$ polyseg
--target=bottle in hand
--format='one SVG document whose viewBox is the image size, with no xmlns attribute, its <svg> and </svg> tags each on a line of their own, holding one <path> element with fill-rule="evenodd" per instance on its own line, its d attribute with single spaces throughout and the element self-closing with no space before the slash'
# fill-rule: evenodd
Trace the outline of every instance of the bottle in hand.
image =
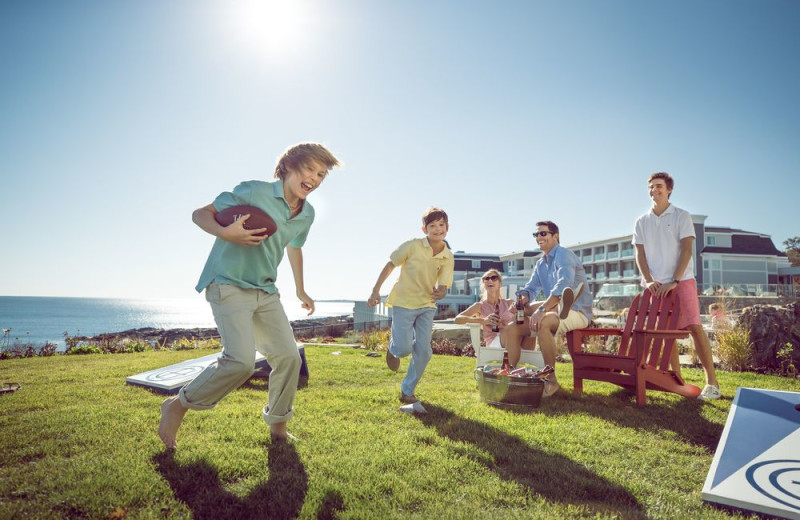
<svg viewBox="0 0 800 520">
<path fill-rule="evenodd" d="M 516 304 L 516 324 L 523 324 L 525 316 L 524 308 L 524 304 L 521 296 L 518 296 Z"/>
<path fill-rule="evenodd" d="M 497 321 L 493 324 L 492 329 L 493 332 L 499 332 L 500 329 L 499 326 L 500 313 L 499 304 L 496 304 L 495 309 L 495 314 L 497 317 Z"/>
</svg>

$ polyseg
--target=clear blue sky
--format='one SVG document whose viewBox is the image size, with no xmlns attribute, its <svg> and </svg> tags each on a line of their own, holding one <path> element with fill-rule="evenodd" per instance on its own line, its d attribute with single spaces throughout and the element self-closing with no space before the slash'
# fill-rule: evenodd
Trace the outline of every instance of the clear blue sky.
<svg viewBox="0 0 800 520">
<path fill-rule="evenodd" d="M 672 202 L 694 213 L 708 215 L 707 225 L 733 227 L 770 234 L 779 249 L 786 238 L 800 235 L 800 29 L 800 2 L 791 0 L 639 1 L 413 1 L 366 0 L 246 2 L 197 0 L 77 1 L 6 0 L 0 3 L 0 249 L 0 295 L 141 297 L 198 297 L 193 289 L 213 240 L 191 223 L 190 213 L 242 180 L 271 178 L 276 157 L 289 145 L 307 139 L 326 143 L 345 163 L 310 198 L 318 217 L 305 248 L 307 292 L 313 297 L 365 299 L 390 252 L 404 240 L 421 235 L 420 213 L 430 204 L 446 208 L 451 218 L 449 241 L 456 251 L 505 253 L 535 248 L 531 233 L 536 220 L 551 219 L 560 225 L 565 246 L 630 233 L 635 218 L 650 207 L 645 183 L 650 172 L 669 171 L 677 180 Z M 278 281 L 288 305 L 295 304 L 292 278 L 285 260 Z"/>
</svg>

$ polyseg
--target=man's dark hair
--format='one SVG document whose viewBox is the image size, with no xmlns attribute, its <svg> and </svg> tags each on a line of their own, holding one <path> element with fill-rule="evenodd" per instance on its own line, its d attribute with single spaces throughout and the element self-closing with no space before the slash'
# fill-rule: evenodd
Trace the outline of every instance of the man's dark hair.
<svg viewBox="0 0 800 520">
<path fill-rule="evenodd" d="M 541 221 L 536 223 L 536 227 L 543 226 L 547 226 L 549 231 L 554 234 L 555 234 L 559 233 L 559 229 L 557 225 L 553 222 L 551 221 Z"/>
</svg>

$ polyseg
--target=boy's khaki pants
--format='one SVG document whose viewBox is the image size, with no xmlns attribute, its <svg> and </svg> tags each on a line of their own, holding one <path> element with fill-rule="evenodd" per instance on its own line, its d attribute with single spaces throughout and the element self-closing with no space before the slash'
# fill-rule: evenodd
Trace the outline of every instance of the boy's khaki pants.
<svg viewBox="0 0 800 520">
<path fill-rule="evenodd" d="M 270 294 L 258 289 L 246 289 L 231 285 L 220 285 L 212 283 L 205 289 L 206 299 L 210 303 L 223 345 L 222 353 L 218 361 L 210 365 L 179 391 L 179 399 L 185 408 L 201 410 L 213 408 L 222 398 L 248 380 L 254 371 L 256 350 L 265 356 L 272 370 L 269 377 L 268 404 L 262 411 L 262 416 L 267 425 L 289 421 L 293 414 L 293 401 L 297 388 L 301 360 L 291 326 L 277 293 Z"/>
</svg>

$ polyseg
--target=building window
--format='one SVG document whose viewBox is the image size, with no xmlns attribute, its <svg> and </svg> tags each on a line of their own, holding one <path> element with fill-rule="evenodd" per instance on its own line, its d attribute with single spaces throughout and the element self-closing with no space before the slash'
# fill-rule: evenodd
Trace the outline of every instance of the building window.
<svg viewBox="0 0 800 520">
<path fill-rule="evenodd" d="M 706 245 L 711 246 L 715 246 L 716 244 L 716 237 L 712 236 L 706 236 Z"/>
<path fill-rule="evenodd" d="M 481 261 L 479 260 L 472 260 L 472 268 L 475 269 L 480 269 L 481 267 Z"/>
</svg>

